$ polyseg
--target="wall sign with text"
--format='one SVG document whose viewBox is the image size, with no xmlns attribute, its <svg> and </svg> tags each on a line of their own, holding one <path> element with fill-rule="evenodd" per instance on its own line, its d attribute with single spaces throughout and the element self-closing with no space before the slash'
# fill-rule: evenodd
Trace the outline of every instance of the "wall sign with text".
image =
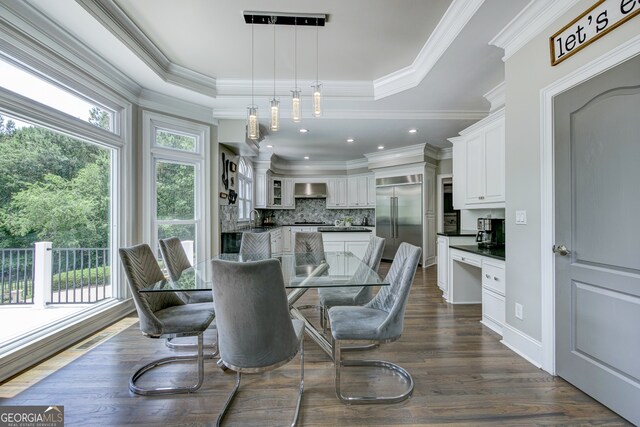
<svg viewBox="0 0 640 427">
<path fill-rule="evenodd" d="M 640 0 L 600 0 L 590 8 L 555 34 L 550 37 L 551 61 L 552 66 L 561 62 L 604 35 L 634 17 L 640 14 Z"/>
</svg>

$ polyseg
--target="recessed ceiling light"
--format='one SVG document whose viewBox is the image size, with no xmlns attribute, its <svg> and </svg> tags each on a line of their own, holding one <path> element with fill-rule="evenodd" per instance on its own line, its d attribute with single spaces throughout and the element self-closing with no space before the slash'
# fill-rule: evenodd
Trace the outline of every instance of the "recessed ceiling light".
<svg viewBox="0 0 640 427">
<path fill-rule="evenodd" d="M 272 146 L 274 145 L 269 144 L 265 147 L 270 148 L 274 147 Z"/>
<path fill-rule="evenodd" d="M 349 143 L 353 143 L 354 142 L 354 138 L 348 138 L 346 141 Z"/>
<path fill-rule="evenodd" d="M 309 156 L 304 156 L 305 161 L 306 160 L 309 160 Z"/>
<path fill-rule="evenodd" d="M 417 129 L 411 129 L 410 128 L 409 133 L 416 133 L 417 131 Z"/>
<path fill-rule="evenodd" d="M 378 148 L 380 150 L 384 149 L 384 146 L 383 145 L 379 145 Z"/>
<path fill-rule="evenodd" d="M 301 133 L 308 133 L 309 131 L 308 129 L 302 128 L 298 131 Z"/>
</svg>

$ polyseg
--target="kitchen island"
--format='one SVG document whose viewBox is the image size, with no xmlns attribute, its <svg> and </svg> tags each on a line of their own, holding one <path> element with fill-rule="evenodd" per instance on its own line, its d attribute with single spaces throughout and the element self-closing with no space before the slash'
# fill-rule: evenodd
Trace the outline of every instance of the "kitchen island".
<svg viewBox="0 0 640 427">
<path fill-rule="evenodd" d="M 330 226 L 328 227 L 318 227 L 318 232 L 322 232 L 323 241 L 326 252 L 342 252 L 346 251 L 351 252 L 361 260 L 365 253 L 373 232 L 374 235 L 374 227 L 351 226 L 351 227 Z"/>
</svg>

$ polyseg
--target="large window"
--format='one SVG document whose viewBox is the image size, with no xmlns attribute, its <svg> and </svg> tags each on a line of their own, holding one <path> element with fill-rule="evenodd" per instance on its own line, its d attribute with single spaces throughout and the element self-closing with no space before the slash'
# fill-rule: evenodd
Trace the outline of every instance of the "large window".
<svg viewBox="0 0 640 427">
<path fill-rule="evenodd" d="M 127 122 L 127 106 L 115 107 L 117 97 L 96 102 L 81 94 L 85 87 L 73 82 L 71 75 L 63 85 L 23 65 L 17 66 L 3 55 L 0 61 L 0 200 L 0 324 L 5 325 L 0 332 L 0 354 L 4 368 L 0 370 L 0 379 L 25 368 L 49 351 L 56 351 L 78 339 L 80 335 L 55 335 L 58 331 L 73 327 L 76 334 L 89 333 L 116 319 L 128 310 L 128 303 L 121 301 L 127 296 L 117 260 L 117 248 L 123 245 L 125 232 L 121 226 L 127 201 L 122 192 L 126 187 L 122 166 L 128 149 L 123 130 Z M 85 324 L 78 319 L 93 318 Z M 113 108 L 103 107 L 106 102 Z"/>
<path fill-rule="evenodd" d="M 115 113 L 111 110 L 75 93 L 70 92 L 53 83 L 1 59 L 0 60 L 0 87 L 4 88 L 76 118 L 90 123 L 106 130 L 115 132 Z"/>
<path fill-rule="evenodd" d="M 238 175 L 237 179 L 239 192 L 237 200 L 239 211 L 239 221 L 248 221 L 249 219 L 253 204 L 253 170 L 250 162 L 241 157 L 238 164 Z"/>
<path fill-rule="evenodd" d="M 205 192 L 206 170 L 204 159 L 207 151 L 208 127 L 185 121 L 145 111 L 144 115 L 145 129 L 144 133 L 145 147 L 146 190 L 150 202 L 146 209 L 150 223 L 145 227 L 149 234 L 145 238 L 156 250 L 156 255 L 160 256 L 157 240 L 172 237 L 177 237 L 184 242 L 193 242 L 185 247 L 194 249 L 187 255 L 194 263 L 207 257 L 206 248 L 207 225 L 205 221 L 208 197 Z"/>
</svg>

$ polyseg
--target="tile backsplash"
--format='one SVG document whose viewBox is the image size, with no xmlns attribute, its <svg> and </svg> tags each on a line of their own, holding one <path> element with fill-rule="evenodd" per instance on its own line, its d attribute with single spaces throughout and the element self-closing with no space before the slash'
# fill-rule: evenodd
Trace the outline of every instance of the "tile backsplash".
<svg viewBox="0 0 640 427">
<path fill-rule="evenodd" d="M 369 225 L 375 225 L 375 209 L 326 209 L 326 199 L 295 199 L 295 210 L 272 210 L 268 209 L 260 210 L 264 218 L 272 216 L 276 224 L 292 224 L 305 221 L 312 222 L 323 222 L 333 224 L 335 220 L 349 216 L 353 218 L 353 224 L 358 225 L 362 224 L 363 218 L 367 215 Z"/>
<path fill-rule="evenodd" d="M 221 229 L 222 232 L 228 232 L 235 231 L 238 226 L 238 220 L 239 214 L 237 205 L 219 205 L 220 212 L 219 219 L 220 219 Z"/>
</svg>

